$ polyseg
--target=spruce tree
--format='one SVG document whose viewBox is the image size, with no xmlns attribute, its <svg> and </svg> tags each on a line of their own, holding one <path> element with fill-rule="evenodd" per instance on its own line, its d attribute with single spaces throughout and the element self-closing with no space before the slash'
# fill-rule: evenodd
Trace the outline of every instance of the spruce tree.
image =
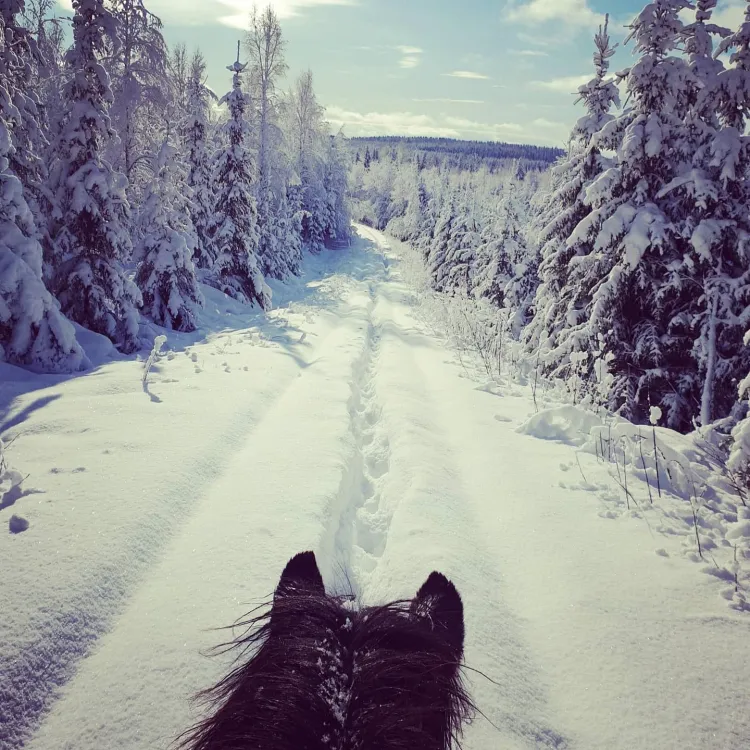
<svg viewBox="0 0 750 750">
<path fill-rule="evenodd" d="M 539 286 L 535 295 L 535 315 L 523 337 L 530 352 L 538 352 L 545 371 L 553 377 L 566 378 L 571 366 L 570 354 L 584 350 L 590 355 L 586 360 L 592 367 L 599 344 L 589 324 L 592 292 L 599 281 L 596 275 L 597 261 L 592 244 L 586 236 L 569 241 L 574 229 L 592 210 L 586 198 L 586 191 L 594 179 L 613 165 L 612 159 L 602 154 L 596 135 L 615 118 L 610 114 L 611 105 L 619 105 L 619 93 L 615 84 L 608 76 L 610 60 L 616 50 L 609 40 L 608 18 L 595 36 L 594 77 L 579 89 L 579 101 L 583 102 L 587 113 L 578 120 L 571 134 L 567 158 L 552 168 L 550 197 L 541 213 L 543 223 L 538 241 L 540 248 Z"/>
<path fill-rule="evenodd" d="M 670 427 L 687 430 L 695 407 L 696 374 L 691 355 L 693 341 L 689 313 L 696 291 L 682 282 L 677 270 L 687 248 L 679 225 L 684 217 L 674 208 L 674 202 L 662 192 L 682 171 L 692 145 L 685 123 L 690 73 L 687 60 L 677 54 L 685 27 L 679 14 L 690 7 L 688 0 L 654 0 L 632 23 L 630 36 L 640 57 L 626 76 L 630 107 L 596 136 L 600 148 L 616 150 L 618 164 L 604 171 L 586 190 L 586 201 L 593 210 L 575 227 L 568 244 L 590 243 L 594 250 L 581 283 L 592 291 L 590 336 L 598 343 L 602 358 L 607 359 L 614 383 L 609 395 L 609 407 L 635 422 L 646 422 L 651 406 L 660 406 Z"/>
<path fill-rule="evenodd" d="M 526 295 L 513 284 L 515 278 L 520 279 L 525 274 L 527 267 L 526 260 L 528 252 L 523 234 L 518 210 L 515 181 L 510 179 L 505 187 L 503 196 L 497 211 L 487 225 L 472 271 L 472 291 L 477 297 L 485 298 L 498 307 L 519 306 L 524 304 Z"/>
<path fill-rule="evenodd" d="M 99 60 L 106 41 L 116 37 L 116 22 L 103 0 L 73 0 L 73 45 L 65 57 L 71 76 L 63 91 L 68 110 L 55 144 L 49 184 L 55 207 L 49 226 L 49 259 L 52 269 L 51 289 L 60 301 L 63 313 L 85 327 L 109 337 L 122 352 L 129 353 L 139 348 L 138 334 L 140 295 L 137 288 L 124 273 L 121 263 L 130 256 L 132 248 L 127 225 L 129 210 L 125 194 L 126 178 L 114 171 L 101 152 L 114 136 L 108 113 L 112 98 L 108 75 Z"/>
<path fill-rule="evenodd" d="M 20 62 L 17 58 L 15 15 L 23 3 L 11 3 L 12 11 L 6 3 L 0 21 L 0 129 L 0 361 L 6 361 L 43 372 L 71 372 L 82 368 L 86 363 L 85 355 L 76 340 L 74 327 L 60 312 L 58 304 L 46 289 L 42 279 L 42 251 L 34 218 L 25 198 L 23 185 L 10 167 L 11 157 L 15 152 L 12 131 L 19 123 L 21 115 L 15 103 L 25 95 L 14 89 L 19 80 L 15 73 Z"/>
<path fill-rule="evenodd" d="M 191 61 L 187 83 L 188 116 L 184 126 L 188 170 L 187 183 L 190 190 L 189 211 L 197 239 L 193 259 L 198 268 L 210 269 L 215 261 L 216 253 L 210 231 L 210 227 L 214 210 L 214 197 L 211 165 L 209 153 L 209 131 L 208 112 L 210 92 L 205 83 L 205 61 L 200 52 L 196 51 Z"/>
<path fill-rule="evenodd" d="M 247 303 L 257 302 L 263 310 L 270 306 L 271 292 L 262 275 L 258 255 L 257 207 L 253 193 L 252 177 L 254 168 L 249 148 L 251 129 L 246 119 L 246 111 L 250 105 L 249 96 L 242 91 L 240 76 L 247 66 L 239 62 L 239 47 L 238 43 L 238 60 L 226 69 L 233 71 L 233 88 L 219 102 L 228 106 L 229 118 L 221 130 L 229 145 L 219 152 L 214 169 L 214 182 L 218 193 L 211 230 L 216 257 L 207 282 L 239 301 Z"/>
<path fill-rule="evenodd" d="M 750 322 L 750 256 L 747 245 L 750 223 L 746 208 L 750 193 L 747 186 L 748 166 L 748 140 L 744 135 L 745 119 L 736 120 L 741 128 L 722 124 L 720 113 L 733 110 L 733 120 L 742 112 L 745 94 L 736 97 L 737 89 L 726 82 L 724 66 L 713 50 L 713 36 L 728 38 L 718 46 L 720 51 L 743 47 L 742 28 L 738 37 L 710 22 L 717 0 L 697 0 L 695 21 L 684 29 L 685 47 L 692 75 L 687 123 L 695 144 L 690 150 L 692 157 L 685 175 L 674 180 L 670 195 L 682 204 L 685 217 L 683 234 L 690 241 L 679 273 L 691 280 L 694 291 L 693 333 L 694 344 L 692 352 L 698 376 L 696 399 L 700 398 L 700 422 L 705 425 L 729 413 L 736 398 L 736 384 L 750 368 L 750 354 L 742 342 L 745 330 Z M 745 87 L 750 86 L 750 70 L 743 68 L 742 55 L 730 57 L 733 82 Z"/>
<path fill-rule="evenodd" d="M 29 29 L 20 23 L 19 15 L 25 10 L 24 0 L 4 0 L 0 5 L 0 10 L 5 36 L 1 62 L 3 78 L 6 82 L 6 91 L 11 98 L 12 108 L 6 111 L 13 147 L 7 154 L 10 170 L 22 183 L 26 200 L 33 214 L 36 223 L 41 226 L 44 214 L 48 207 L 43 187 L 48 174 L 43 159 L 49 146 L 43 130 L 44 124 L 41 103 L 35 74 L 43 64 L 39 48 Z"/>
<path fill-rule="evenodd" d="M 139 214 L 139 227 L 141 239 L 135 249 L 135 256 L 140 261 L 135 278 L 143 297 L 143 312 L 158 325 L 180 331 L 194 331 L 197 325 L 197 312 L 204 302 L 196 280 L 192 257 L 197 241 L 188 209 L 183 171 L 177 163 L 177 149 L 165 140 L 155 160 L 154 174 Z"/>
</svg>

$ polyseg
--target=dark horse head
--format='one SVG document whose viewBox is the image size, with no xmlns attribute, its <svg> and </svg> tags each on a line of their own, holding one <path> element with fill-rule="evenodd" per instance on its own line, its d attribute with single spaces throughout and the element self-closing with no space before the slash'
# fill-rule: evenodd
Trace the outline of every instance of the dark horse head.
<svg viewBox="0 0 750 750">
<path fill-rule="evenodd" d="M 462 600 L 452 583 L 441 574 L 433 571 L 411 601 L 399 601 L 376 607 L 356 608 L 347 598 L 327 595 L 312 551 L 293 556 L 282 573 L 270 610 L 241 624 L 249 630 L 230 645 L 242 649 L 235 669 L 213 688 L 201 695 L 212 704 L 212 714 L 182 737 L 181 747 L 187 750 L 429 750 L 458 749 L 462 726 L 474 708 L 460 678 L 464 635 Z"/>
</svg>

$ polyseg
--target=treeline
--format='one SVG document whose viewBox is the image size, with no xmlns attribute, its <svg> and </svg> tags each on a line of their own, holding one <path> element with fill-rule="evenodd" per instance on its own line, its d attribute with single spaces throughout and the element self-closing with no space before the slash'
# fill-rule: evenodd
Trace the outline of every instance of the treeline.
<svg viewBox="0 0 750 750">
<path fill-rule="evenodd" d="M 376 177 L 373 166 L 360 177 L 358 214 L 422 247 L 436 289 L 491 299 L 500 309 L 498 319 L 542 374 L 580 390 L 582 384 L 603 406 L 637 423 L 647 423 L 652 414 L 661 414 L 662 424 L 681 431 L 714 424 L 727 433 L 748 411 L 741 386 L 750 388 L 750 349 L 742 342 L 750 325 L 750 141 L 745 130 L 750 108 L 744 92 L 750 90 L 750 7 L 739 30 L 721 29 L 710 22 L 715 0 L 698 0 L 692 19 L 686 17 L 684 0 L 655 0 L 632 22 L 629 40 L 638 56 L 631 68 L 613 77 L 608 72 L 613 49 L 605 25 L 596 36 L 595 74 L 578 92 L 586 112 L 573 128 L 568 151 L 529 197 L 529 176 L 494 189 L 481 172 L 471 175 L 395 164 Z M 735 427 L 735 445 L 741 445 L 739 427 Z"/>
<path fill-rule="evenodd" d="M 340 136 L 331 137 L 308 70 L 288 92 L 278 90 L 286 69 L 282 31 L 272 7 L 250 13 L 247 33 L 234 61 L 228 60 L 232 88 L 219 100 L 206 85 L 206 65 L 199 50 L 189 55 L 183 44 L 168 50 L 160 21 L 140 0 L 73 0 L 73 19 L 54 17 L 55 0 L 7 0 L 0 8 L 0 225 L 0 359 L 41 371 L 74 371 L 87 365 L 72 322 L 109 337 L 122 353 L 138 350 L 141 315 L 168 329 L 194 331 L 203 301 L 199 281 L 216 288 L 238 300 L 268 308 L 271 296 L 265 278 L 284 278 L 298 272 L 302 252 L 348 236 L 350 223 L 346 203 L 348 151 Z"/>
<path fill-rule="evenodd" d="M 455 169 L 476 171 L 481 168 L 488 169 L 492 172 L 506 169 L 509 162 L 515 162 L 527 170 L 538 170 L 547 168 L 564 153 L 561 149 L 539 146 L 498 142 L 467 141 L 444 138 L 403 136 L 351 137 L 350 144 L 352 152 L 363 160 L 368 152 L 373 159 L 385 158 L 400 159 L 418 157 L 422 167 L 448 166 Z"/>
<path fill-rule="evenodd" d="M 511 329 L 519 336 L 526 324 L 537 283 L 538 260 L 533 249 L 535 241 L 530 220 L 540 185 L 546 184 L 547 175 L 536 171 L 525 172 L 517 163 L 506 163 L 503 171 L 494 171 L 486 165 L 475 171 L 456 169 L 447 156 L 435 166 L 425 167 L 419 155 L 405 156 L 400 160 L 382 159 L 371 161 L 369 167 L 355 161 L 350 179 L 353 218 L 388 232 L 420 249 L 432 276 L 434 288 L 438 291 L 487 299 L 498 307 L 508 310 Z"/>
</svg>

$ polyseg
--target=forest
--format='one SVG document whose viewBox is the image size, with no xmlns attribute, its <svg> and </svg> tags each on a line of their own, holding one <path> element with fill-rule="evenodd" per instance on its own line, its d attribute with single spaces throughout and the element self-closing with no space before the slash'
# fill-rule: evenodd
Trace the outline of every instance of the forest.
<svg viewBox="0 0 750 750">
<path fill-rule="evenodd" d="M 220 98 L 205 85 L 206 67 L 200 52 L 165 45 L 160 20 L 139 0 L 75 0 L 71 24 L 53 16 L 54 0 L 14 0 L 3 5 L 1 132 L 4 230 L 0 332 L 3 359 L 38 371 L 63 372 L 86 368 L 86 356 L 77 341 L 75 325 L 105 335 L 125 354 L 143 347 L 138 330 L 144 320 L 179 332 L 195 329 L 203 282 L 242 302 L 271 307 L 267 278 L 284 279 L 299 273 L 301 256 L 349 239 L 351 217 L 420 247 L 437 292 L 484 304 L 482 338 L 510 355 L 515 365 L 559 383 L 581 399 L 640 423 L 649 423 L 657 409 L 663 424 L 682 432 L 715 424 L 727 436 L 744 415 L 750 354 L 744 339 L 750 323 L 747 114 L 750 88 L 750 21 L 730 30 L 711 23 L 715 0 L 662 0 L 647 5 L 631 24 L 627 41 L 636 61 L 623 72 L 609 71 L 614 49 L 606 23 L 595 36 L 592 78 L 577 91 L 583 114 L 571 130 L 567 152 L 545 147 L 413 137 L 347 138 L 329 130 L 308 70 L 283 92 L 285 41 L 274 9 L 254 10 L 234 61 L 228 61 L 227 92 Z"/>
<path fill-rule="evenodd" d="M 356 163 L 351 174 L 354 217 L 420 247 L 435 289 L 456 298 L 490 304 L 476 320 L 482 349 L 506 352 L 517 366 L 554 381 L 576 401 L 607 409 L 641 425 L 656 422 L 682 432 L 710 427 L 721 445 L 734 447 L 730 466 L 747 475 L 748 430 L 746 393 L 750 385 L 750 352 L 745 335 L 750 327 L 750 233 L 747 117 L 750 111 L 750 8 L 740 29 L 724 29 L 710 22 L 715 0 L 698 0 L 691 21 L 683 20 L 692 6 L 683 0 L 662 0 L 647 5 L 631 24 L 626 42 L 637 57 L 631 67 L 615 74 L 609 69 L 614 50 L 606 23 L 595 36 L 592 78 L 577 91 L 583 113 L 570 132 L 568 151 L 547 172 L 526 171 L 514 160 L 506 161 L 505 169 L 452 169 L 447 155 L 428 162 L 402 148 L 399 158 Z"/>
<path fill-rule="evenodd" d="M 313 87 L 312 71 L 302 72 L 288 91 L 279 90 L 287 70 L 281 26 L 271 6 L 252 14 L 235 60 L 227 60 L 227 93 L 219 97 L 206 86 L 206 65 L 200 51 L 165 44 L 161 21 L 139 0 L 74 0 L 72 20 L 55 17 L 55 0 L 10 0 L 2 4 L 3 45 L 0 55 L 0 168 L 3 238 L 0 248 L 0 359 L 38 371 L 68 372 L 87 367 L 86 355 L 77 341 L 74 324 L 108 337 L 123 354 L 140 350 L 139 325 L 142 319 L 176 331 L 193 331 L 203 298 L 198 284 L 205 283 L 238 300 L 269 308 L 272 299 L 265 278 L 282 279 L 298 273 L 301 254 L 350 235 L 346 191 L 347 153 L 340 138 L 329 133 Z"/>
</svg>

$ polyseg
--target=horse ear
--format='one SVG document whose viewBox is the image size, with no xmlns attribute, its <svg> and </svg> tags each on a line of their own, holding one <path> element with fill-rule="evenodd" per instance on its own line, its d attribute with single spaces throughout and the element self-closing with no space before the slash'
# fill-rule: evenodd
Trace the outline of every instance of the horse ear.
<svg viewBox="0 0 750 750">
<path fill-rule="evenodd" d="M 452 582 L 439 572 L 432 572 L 419 590 L 415 598 L 412 602 L 411 609 L 414 614 L 429 619 L 434 629 L 440 629 L 456 651 L 457 659 L 463 651 L 464 637 L 463 605 L 460 595 Z"/>
<path fill-rule="evenodd" d="M 318 568 L 315 556 L 311 550 L 297 554 L 289 560 L 282 574 L 274 595 L 274 599 L 295 594 L 319 594 L 323 595 L 325 591 L 322 577 Z"/>
</svg>

